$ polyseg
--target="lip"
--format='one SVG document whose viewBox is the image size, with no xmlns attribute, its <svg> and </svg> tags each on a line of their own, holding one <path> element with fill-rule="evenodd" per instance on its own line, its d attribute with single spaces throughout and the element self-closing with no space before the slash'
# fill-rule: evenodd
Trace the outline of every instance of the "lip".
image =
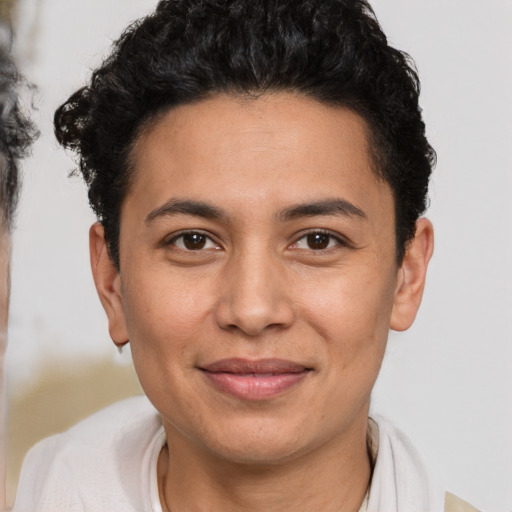
<svg viewBox="0 0 512 512">
<path fill-rule="evenodd" d="M 309 373 L 312 369 L 298 363 L 280 359 L 268 359 L 250 360 L 238 358 L 220 360 L 199 368 L 211 384 L 220 391 L 244 400 L 268 400 L 281 394 L 300 383 Z"/>
</svg>

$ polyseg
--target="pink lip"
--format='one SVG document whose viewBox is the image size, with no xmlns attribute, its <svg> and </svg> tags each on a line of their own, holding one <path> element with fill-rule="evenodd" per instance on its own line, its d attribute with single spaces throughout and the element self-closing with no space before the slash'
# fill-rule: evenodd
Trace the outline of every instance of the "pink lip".
<svg viewBox="0 0 512 512">
<path fill-rule="evenodd" d="M 233 358 L 218 361 L 200 368 L 209 381 L 219 390 L 236 397 L 246 400 L 264 400 L 272 398 L 287 390 L 302 381 L 311 369 L 294 362 L 277 359 L 262 359 L 253 361 L 237 358 Z"/>
</svg>

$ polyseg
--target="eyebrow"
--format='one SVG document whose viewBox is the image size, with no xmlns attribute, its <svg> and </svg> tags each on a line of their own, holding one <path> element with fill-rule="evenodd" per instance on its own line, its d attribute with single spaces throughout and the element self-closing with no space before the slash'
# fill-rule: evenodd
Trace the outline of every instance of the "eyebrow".
<svg viewBox="0 0 512 512">
<path fill-rule="evenodd" d="M 158 218 L 172 216 L 181 214 L 195 216 L 210 219 L 221 219 L 227 217 L 226 213 L 222 210 L 212 205 L 202 201 L 186 200 L 170 199 L 169 201 L 149 213 L 145 219 L 145 223 L 148 224 Z"/>
<path fill-rule="evenodd" d="M 309 217 L 327 215 L 341 215 L 351 217 L 358 217 L 365 220 L 367 217 L 363 210 L 346 200 L 339 198 L 333 198 L 294 205 L 284 209 L 277 214 L 277 219 L 282 222 L 290 221 L 302 217 Z M 159 218 L 177 215 L 187 215 L 217 220 L 221 219 L 225 219 L 229 216 L 223 210 L 206 202 L 191 200 L 170 199 L 165 203 L 148 214 L 144 223 L 149 224 Z"/>
<path fill-rule="evenodd" d="M 367 216 L 363 210 L 345 199 L 339 198 L 328 199 L 294 205 L 283 210 L 278 215 L 279 221 L 288 221 L 303 217 L 308 217 L 328 215 L 340 215 L 350 217 L 356 217 L 367 220 Z"/>
</svg>

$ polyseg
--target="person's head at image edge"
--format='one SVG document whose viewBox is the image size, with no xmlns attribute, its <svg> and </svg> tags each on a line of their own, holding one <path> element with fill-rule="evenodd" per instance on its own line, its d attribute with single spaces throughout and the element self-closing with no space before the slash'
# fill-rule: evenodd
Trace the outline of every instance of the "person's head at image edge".
<svg viewBox="0 0 512 512">
<path fill-rule="evenodd" d="M 59 143 L 78 152 L 80 170 L 89 188 L 89 200 L 100 221 L 90 230 L 91 260 L 96 287 L 108 318 L 110 335 L 117 346 L 130 342 L 134 365 L 145 393 L 159 413 L 168 439 L 158 459 L 159 500 L 170 510 L 269 510 L 271 500 L 282 510 L 357 510 L 368 490 L 373 462 L 368 454 L 367 430 L 370 395 L 383 359 L 389 329 L 405 330 L 412 324 L 421 301 L 427 267 L 433 248 L 433 228 L 424 217 L 429 178 L 436 157 L 427 140 L 418 102 L 419 80 L 407 55 L 389 46 L 370 6 L 365 1 L 323 0 L 303 1 L 160 1 L 155 13 L 130 26 L 114 46 L 111 56 L 94 72 L 90 84 L 74 93 L 54 116 Z"/>
<path fill-rule="evenodd" d="M 25 156 L 35 135 L 34 127 L 22 110 L 19 99 L 19 90 L 22 83 L 10 54 L 10 46 L 11 32 L 6 23 L 0 20 L 0 509 L 6 506 L 5 483 L 5 410 L 4 361 L 7 344 L 7 329 L 9 305 L 10 283 L 11 233 L 20 189 L 19 165 L 20 159 Z"/>
<path fill-rule="evenodd" d="M 0 229 L 2 270 L 1 281 L 2 285 L 1 306 L 3 327 L 6 321 L 9 281 L 8 262 L 10 258 L 10 234 L 13 226 L 15 213 L 18 201 L 20 185 L 20 173 L 19 169 L 20 161 L 26 155 L 33 140 L 37 134 L 35 128 L 22 108 L 19 98 L 20 89 L 27 86 L 18 73 L 10 53 L 10 42 L 11 34 L 10 29 L 4 22 L 0 20 Z"/>
</svg>

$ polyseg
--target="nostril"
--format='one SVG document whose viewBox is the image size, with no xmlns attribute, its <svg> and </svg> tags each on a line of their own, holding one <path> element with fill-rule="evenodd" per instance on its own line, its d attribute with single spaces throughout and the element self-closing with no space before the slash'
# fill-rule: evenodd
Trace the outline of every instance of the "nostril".
<svg viewBox="0 0 512 512">
<path fill-rule="evenodd" d="M 291 301 L 282 291 L 286 288 L 280 285 L 280 281 L 270 274 L 263 265 L 256 265 L 244 260 L 241 271 L 233 272 L 223 281 L 219 291 L 220 297 L 215 307 L 215 320 L 220 328 L 231 331 L 238 330 L 249 336 L 256 336 L 266 330 L 287 327 L 293 323 L 294 313 Z M 245 270 L 245 276 L 240 274 Z"/>
</svg>

